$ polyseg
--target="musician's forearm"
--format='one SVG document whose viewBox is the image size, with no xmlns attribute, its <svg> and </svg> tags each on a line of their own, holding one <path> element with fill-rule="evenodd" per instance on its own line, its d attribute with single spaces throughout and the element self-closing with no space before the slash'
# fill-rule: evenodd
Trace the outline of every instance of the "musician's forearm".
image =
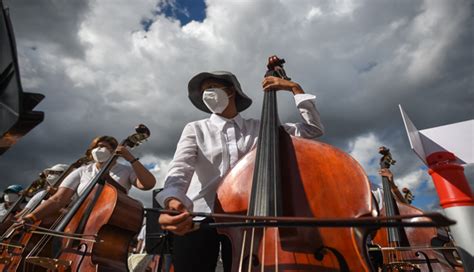
<svg viewBox="0 0 474 272">
<path fill-rule="evenodd" d="M 295 95 L 299 94 L 303 94 L 305 93 L 301 86 L 299 84 L 295 83 L 295 85 L 290 88 L 292 89 L 290 89 L 293 94 Z"/>
<path fill-rule="evenodd" d="M 70 203 L 75 191 L 69 188 L 60 187 L 57 193 L 46 201 L 40 204 L 35 210 L 30 213 L 35 219 L 40 220 L 54 214 L 64 207 L 69 203 Z"/>
<path fill-rule="evenodd" d="M 137 178 L 137 182 L 136 184 L 137 188 L 144 190 L 148 190 L 153 188 L 156 184 L 156 180 L 152 173 L 147 169 L 138 161 L 134 162 L 136 163 L 132 163 L 133 170 L 135 171 Z"/>
<path fill-rule="evenodd" d="M 50 216 L 58 211 L 62 208 L 66 206 L 67 202 L 52 198 L 48 200 L 39 205 L 35 210 L 29 213 L 33 215 L 35 219 L 42 220 L 42 219 Z"/>
</svg>

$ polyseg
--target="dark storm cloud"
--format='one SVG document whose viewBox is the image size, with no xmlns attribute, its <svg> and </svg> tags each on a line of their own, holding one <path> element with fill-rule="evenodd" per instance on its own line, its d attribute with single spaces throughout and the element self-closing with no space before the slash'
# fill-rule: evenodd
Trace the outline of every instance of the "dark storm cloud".
<svg viewBox="0 0 474 272">
<path fill-rule="evenodd" d="M 10 11 L 16 35 L 21 74 L 25 91 L 42 92 L 46 97 L 34 110 L 45 111 L 45 120 L 31 132 L 20 140 L 11 150 L 2 156 L 0 166 L 2 188 L 6 184 L 19 183 L 25 185 L 31 181 L 45 168 L 58 163 L 71 163 L 83 155 L 91 140 L 98 135 L 112 135 L 120 140 L 134 132 L 134 127 L 144 121 L 134 113 L 124 112 L 114 106 L 109 105 L 110 101 L 126 100 L 130 97 L 110 96 L 100 96 L 100 83 L 96 86 L 78 86 L 67 73 L 67 64 L 62 62 L 66 59 L 75 59 L 82 56 L 87 45 L 80 43 L 78 32 L 84 15 L 88 10 L 87 1 L 42 1 L 32 4 L 26 1 L 16 1 L 9 3 Z M 156 132 L 156 120 L 145 123 L 152 128 L 152 138 L 145 145 L 146 153 L 167 154 L 171 157 L 178 135 L 169 135 L 165 132 L 158 142 L 153 138 L 160 134 Z M 139 157 L 143 152 L 143 147 L 139 147 L 135 152 Z M 80 77 L 89 77 L 86 73 Z"/>
<path fill-rule="evenodd" d="M 60 53 L 81 58 L 84 52 L 83 48 L 77 35 L 82 18 L 84 14 L 88 9 L 88 5 L 89 1 L 62 1 L 40 0 L 36 1 L 24 0 L 6 0 L 5 3 L 9 10 L 17 41 L 32 48 L 36 48 L 42 46 L 54 46 Z"/>
<path fill-rule="evenodd" d="M 10 17 L 12 22 L 19 54 L 20 70 L 25 91 L 38 92 L 45 94 L 46 98 L 35 110 L 45 110 L 45 105 L 62 104 L 66 107 L 72 102 L 62 95 L 63 91 L 70 88 L 69 82 L 56 79 L 61 78 L 60 73 L 56 73 L 52 67 L 42 67 L 40 56 L 44 50 L 55 50 L 55 57 L 59 59 L 65 55 L 79 57 L 83 55 L 83 50 L 77 35 L 82 16 L 87 9 L 87 1 L 21 1 L 5 1 L 5 6 L 9 8 Z M 57 127 L 52 128 L 50 123 L 60 123 L 64 121 L 67 114 L 61 114 L 56 118 L 51 119 L 50 113 L 46 111 L 45 121 L 23 138 L 8 152 L 2 156 L 0 164 L 1 178 L 2 185 L 13 183 L 27 184 L 36 178 L 37 174 L 44 168 L 58 162 L 71 162 L 73 158 L 64 155 L 66 150 L 72 154 L 76 154 L 80 151 L 70 144 L 75 139 L 67 140 L 72 134 L 76 135 L 80 133 L 76 131 L 72 133 L 62 129 L 69 124 L 65 123 Z M 35 86 L 40 87 L 31 89 L 24 82 L 33 77 L 40 78 L 43 83 Z M 26 58 L 29 63 L 24 63 Z"/>
</svg>

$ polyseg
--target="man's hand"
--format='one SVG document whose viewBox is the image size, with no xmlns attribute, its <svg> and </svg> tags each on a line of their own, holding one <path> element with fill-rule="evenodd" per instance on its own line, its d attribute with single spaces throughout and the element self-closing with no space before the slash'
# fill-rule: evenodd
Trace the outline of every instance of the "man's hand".
<svg viewBox="0 0 474 272">
<path fill-rule="evenodd" d="M 34 215 L 30 213 L 31 214 L 28 214 L 20 218 L 19 218 L 18 222 L 22 224 L 34 224 L 37 220 L 37 219 Z"/>
<path fill-rule="evenodd" d="M 262 82 L 262 86 L 264 91 L 279 90 L 285 90 L 292 91 L 294 95 L 299 94 L 303 94 L 304 92 L 299 84 L 298 84 L 294 82 L 277 77 L 271 76 L 267 77 L 266 76 Z"/>
<path fill-rule="evenodd" d="M 16 217 L 15 215 L 15 221 L 11 226 L 7 232 L 4 233 L 5 237 L 10 237 L 10 235 L 12 235 L 15 230 L 25 227 L 25 224 L 34 224 L 36 220 L 35 219 L 34 215 L 29 214 L 25 215 L 23 213 L 23 215 Z"/>
<path fill-rule="evenodd" d="M 27 210 L 23 210 L 14 215 L 14 217 L 17 221 L 24 217 L 28 212 Z"/>
<path fill-rule="evenodd" d="M 379 172 L 380 175 L 386 177 L 391 181 L 393 181 L 393 175 L 391 171 L 389 169 L 383 168 L 384 169 L 380 169 Z"/>
<path fill-rule="evenodd" d="M 174 210 L 182 212 L 181 214 L 177 215 L 161 214 L 158 221 L 162 229 L 170 231 L 178 235 L 183 235 L 193 230 L 193 223 L 192 218 L 189 213 L 184 206 L 179 200 L 173 198 L 168 201 L 167 205 L 168 209 Z"/>
</svg>

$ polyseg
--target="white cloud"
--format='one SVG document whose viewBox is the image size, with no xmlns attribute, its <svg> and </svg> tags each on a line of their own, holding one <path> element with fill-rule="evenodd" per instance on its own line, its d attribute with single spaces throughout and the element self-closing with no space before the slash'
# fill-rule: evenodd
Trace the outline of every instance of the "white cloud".
<svg viewBox="0 0 474 272">
<path fill-rule="evenodd" d="M 396 178 L 396 182 L 400 190 L 401 190 L 401 188 L 405 187 L 409 188 L 412 192 L 414 192 L 418 190 L 422 184 L 432 184 L 431 178 L 426 169 L 419 169 L 402 176 L 398 177 L 394 177 Z"/>
<path fill-rule="evenodd" d="M 320 8 L 318 7 L 311 7 L 311 8 L 307 14 L 306 17 L 307 20 L 312 20 L 313 18 L 321 16 L 323 14 Z"/>
<path fill-rule="evenodd" d="M 378 153 L 378 148 L 383 145 L 380 139 L 373 133 L 366 134 L 368 135 L 359 136 L 355 139 L 349 142 L 349 154 L 357 160 L 362 166 L 368 175 L 378 176 L 379 162 L 380 157 L 381 157 Z"/>
<path fill-rule="evenodd" d="M 156 180 L 156 184 L 154 188 L 150 190 L 146 191 L 142 191 L 134 188 L 131 189 L 130 194 L 134 198 L 139 200 L 144 203 L 145 206 L 150 207 L 152 206 L 152 190 L 163 188 L 164 182 L 165 177 L 168 170 L 169 164 L 171 160 L 169 159 L 165 159 L 149 154 L 145 154 L 140 159 L 141 163 L 147 166 L 151 166 L 150 172 L 153 174 Z"/>
<path fill-rule="evenodd" d="M 156 188 L 162 188 L 164 184 L 164 179 L 168 170 L 171 159 L 165 159 L 149 154 L 146 155 L 139 159 L 145 165 L 151 165 L 154 167 L 149 171 L 155 176 L 157 183 L 155 187 Z"/>
<path fill-rule="evenodd" d="M 444 209 L 442 209 L 440 205 L 438 200 L 436 200 L 426 206 L 425 211 L 437 212 L 442 214 L 446 216 Z"/>
<path fill-rule="evenodd" d="M 351 0 L 335 0 L 337 1 L 333 1 L 333 13 L 338 16 L 346 16 L 351 15 L 356 8 L 357 8 L 357 1 Z"/>
<path fill-rule="evenodd" d="M 456 1 L 450 2 L 434 0 L 428 0 L 423 2 L 422 8 L 424 12 L 415 17 L 414 21 L 408 35 L 411 48 L 404 52 L 408 58 L 410 62 L 406 73 L 414 80 L 424 80 L 428 77 L 439 76 L 439 66 L 443 64 L 446 49 L 453 43 L 462 32 L 462 28 L 458 28 L 469 15 L 469 10 L 463 1 Z M 450 16 L 455 13 L 457 16 Z"/>
</svg>

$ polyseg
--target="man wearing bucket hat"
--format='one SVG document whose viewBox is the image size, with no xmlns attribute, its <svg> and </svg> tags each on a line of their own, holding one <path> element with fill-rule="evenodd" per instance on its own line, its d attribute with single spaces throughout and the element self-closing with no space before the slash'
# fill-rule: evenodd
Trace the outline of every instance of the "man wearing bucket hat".
<svg viewBox="0 0 474 272">
<path fill-rule="evenodd" d="M 217 188 L 225 175 L 237 162 L 241 158 L 253 148 L 257 141 L 260 124 L 259 120 L 245 119 L 239 114 L 250 106 L 252 101 L 243 91 L 235 75 L 225 71 L 199 73 L 188 82 L 188 94 L 192 104 L 200 110 L 212 114 L 209 118 L 189 123 L 185 126 L 167 175 L 164 188 L 157 196 L 157 200 L 163 207 L 183 212 L 176 216 L 161 214 L 159 220 L 162 228 L 178 235 L 173 238 L 173 262 L 175 271 L 214 271 L 221 245 L 225 271 L 230 271 L 230 244 L 213 229 L 197 229 L 198 223 L 193 222 L 187 211 L 206 212 L 212 212 Z M 262 84 L 264 91 L 287 90 L 293 93 L 296 106 L 305 122 L 282 124 L 286 131 L 292 135 L 307 138 L 315 138 L 323 135 L 323 129 L 318 112 L 315 105 L 315 95 L 305 94 L 300 84 L 284 79 L 270 76 L 265 78 Z"/>
<path fill-rule="evenodd" d="M 25 207 L 21 212 L 16 215 L 17 219 L 22 217 L 38 206 L 38 205 L 45 197 L 49 192 L 51 197 L 56 192 L 54 188 L 56 184 L 63 172 L 67 170 L 68 165 L 64 164 L 57 164 L 49 168 L 44 169 L 43 172 L 47 185 L 46 183 L 47 188 L 41 190 L 36 193 L 28 202 Z"/>
</svg>

